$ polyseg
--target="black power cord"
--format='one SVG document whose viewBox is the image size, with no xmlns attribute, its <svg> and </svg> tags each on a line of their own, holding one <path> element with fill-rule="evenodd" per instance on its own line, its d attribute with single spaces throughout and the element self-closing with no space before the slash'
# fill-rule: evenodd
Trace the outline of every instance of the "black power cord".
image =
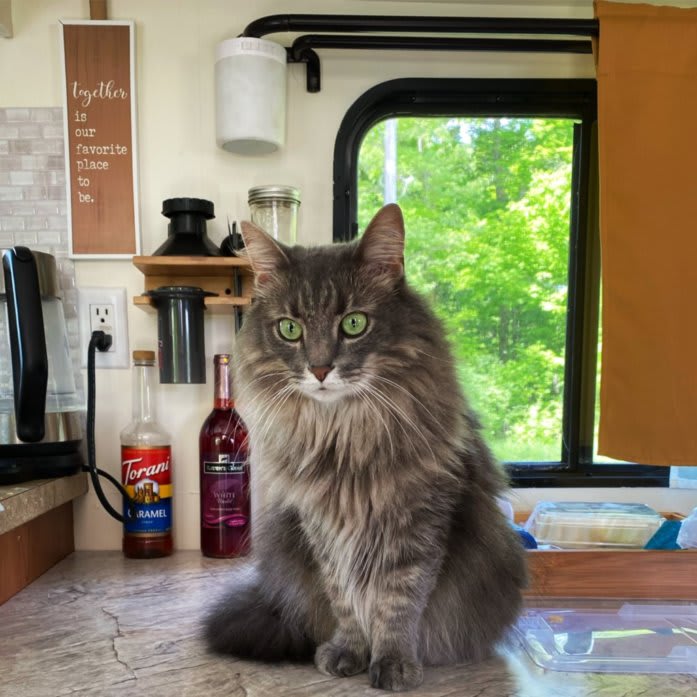
<svg viewBox="0 0 697 697">
<path fill-rule="evenodd" d="M 95 350 L 102 352 L 107 351 L 112 343 L 112 336 L 102 331 L 93 331 L 88 348 L 87 372 L 88 382 L 87 415 L 87 438 L 88 464 L 83 467 L 83 471 L 89 472 L 94 489 L 100 502 L 107 512 L 119 522 L 124 523 L 124 517 L 114 509 L 104 494 L 99 477 L 103 476 L 118 489 L 128 504 L 130 516 L 135 517 L 136 513 L 135 505 L 128 493 L 119 481 L 106 471 L 97 468 L 96 463 L 95 430 L 95 403 L 96 391 L 95 368 Z"/>
</svg>

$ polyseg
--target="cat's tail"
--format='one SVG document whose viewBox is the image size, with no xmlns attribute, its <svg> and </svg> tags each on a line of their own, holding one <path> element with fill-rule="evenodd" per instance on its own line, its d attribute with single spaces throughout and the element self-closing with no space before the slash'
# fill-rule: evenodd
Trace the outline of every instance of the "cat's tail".
<svg viewBox="0 0 697 697">
<path fill-rule="evenodd" d="M 210 649 L 217 653 L 231 654 L 240 658 L 268 661 L 310 661 L 314 655 L 316 643 L 306 632 L 300 622 L 289 619 L 287 610 L 278 599 L 274 600 L 254 567 L 250 566 L 238 570 L 234 575 L 233 582 L 224 596 L 219 599 L 207 616 L 204 623 L 204 635 Z"/>
</svg>

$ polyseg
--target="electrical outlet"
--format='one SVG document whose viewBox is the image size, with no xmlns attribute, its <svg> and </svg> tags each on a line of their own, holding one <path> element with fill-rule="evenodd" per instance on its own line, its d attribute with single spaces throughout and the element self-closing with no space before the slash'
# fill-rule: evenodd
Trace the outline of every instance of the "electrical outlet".
<svg viewBox="0 0 697 697">
<path fill-rule="evenodd" d="M 83 368 L 87 366 L 87 355 L 89 342 L 93 331 L 101 330 L 112 336 L 112 344 L 107 352 L 95 351 L 95 367 L 100 368 L 126 368 L 130 367 L 127 316 L 127 297 L 126 288 L 86 287 L 78 289 L 78 305 L 80 336 L 80 349 Z"/>
<path fill-rule="evenodd" d="M 104 304 L 96 303 L 89 305 L 90 332 L 101 330 L 108 334 L 111 334 L 113 338 L 115 332 L 114 325 L 115 306 L 111 304 Z M 112 340 L 112 344 L 107 352 L 115 352 L 115 347 Z"/>
</svg>

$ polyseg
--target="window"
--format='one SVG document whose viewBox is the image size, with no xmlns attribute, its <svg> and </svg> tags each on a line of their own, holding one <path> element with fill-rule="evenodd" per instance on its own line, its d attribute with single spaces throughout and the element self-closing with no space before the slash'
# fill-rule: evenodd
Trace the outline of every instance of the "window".
<svg viewBox="0 0 697 697">
<path fill-rule="evenodd" d="M 441 80 L 405 79 L 382 84 L 363 95 L 348 112 L 338 134 L 335 153 L 335 240 L 352 239 L 382 204 L 393 199 L 402 205 L 407 223 L 406 267 L 410 283 L 428 297 L 448 329 L 463 386 L 484 424 L 487 440 L 500 460 L 506 462 L 517 486 L 667 485 L 668 470 L 598 459 L 594 443 L 597 421 L 599 254 L 595 219 L 594 166 L 595 81 L 584 80 Z"/>
</svg>

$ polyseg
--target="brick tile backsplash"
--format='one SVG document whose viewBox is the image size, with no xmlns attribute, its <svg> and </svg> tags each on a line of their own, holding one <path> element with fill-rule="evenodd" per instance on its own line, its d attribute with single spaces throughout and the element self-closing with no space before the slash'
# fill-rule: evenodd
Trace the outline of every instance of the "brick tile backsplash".
<svg viewBox="0 0 697 697">
<path fill-rule="evenodd" d="M 32 186 L 25 186 L 21 187 L 22 191 L 22 195 L 24 200 L 45 200 L 49 198 L 48 187 L 35 186 L 31 185 Z M 14 188 L 20 188 L 19 186 Z"/>
<path fill-rule="evenodd" d="M 57 256 L 66 256 L 68 251 L 67 240 L 67 209 L 62 108 L 41 108 L 11 107 L 0 109 L 0 230 L 3 234 L 3 245 L 9 240 L 8 235 L 15 234 L 15 243 L 29 245 Z M 74 275 L 68 285 L 74 285 Z M 73 271 L 72 263 L 69 268 Z"/>
<path fill-rule="evenodd" d="M 38 183 L 35 178 L 35 174 L 31 171 L 11 171 L 9 174 L 10 184 L 16 186 L 33 185 Z"/>
<path fill-rule="evenodd" d="M 7 108 L 3 110 L 5 113 L 5 120 L 8 122 L 21 122 L 25 123 L 31 121 L 31 109 L 27 108 Z"/>
<path fill-rule="evenodd" d="M 34 249 L 37 247 L 38 239 L 36 231 L 24 230 L 26 231 L 16 231 L 14 234 L 14 244 L 26 246 Z"/>
<path fill-rule="evenodd" d="M 30 110 L 29 118 L 32 121 L 45 123 L 49 123 L 56 120 L 61 126 L 62 131 L 63 115 L 63 109 L 59 107 L 54 108 L 34 108 Z"/>
<path fill-rule="evenodd" d="M 77 320 L 74 264 L 68 257 L 67 206 L 64 149 L 63 108 L 16 108 L 0 108 L 0 247 L 5 248 L 17 245 L 27 246 L 34 250 L 48 252 L 56 257 L 65 314 L 67 319 L 69 344 L 72 350 L 78 384 L 80 380 L 78 351 L 79 339 Z"/>
<path fill-rule="evenodd" d="M 11 201 L 20 200 L 24 199 L 24 193 L 23 189 L 28 188 L 26 187 L 0 186 L 0 201 Z"/>
<path fill-rule="evenodd" d="M 10 153 L 17 154 L 30 154 L 33 152 L 32 145 L 34 144 L 32 140 L 17 138 L 16 139 L 10 138 L 8 140 Z M 35 144 L 40 147 L 38 139 Z"/>
<path fill-rule="evenodd" d="M 22 167 L 22 162 L 23 158 L 13 155 L 9 155 L 0 156 L 0 171 L 19 171 Z"/>
<path fill-rule="evenodd" d="M 50 123 L 46 124 L 41 124 L 41 133 L 43 138 L 59 138 L 62 140 L 64 135 L 64 131 L 62 123 Z"/>
<path fill-rule="evenodd" d="M 0 123 L 0 139 L 6 140 L 13 139 L 17 139 L 19 136 L 19 129 L 17 125 L 2 123 Z"/>
</svg>

